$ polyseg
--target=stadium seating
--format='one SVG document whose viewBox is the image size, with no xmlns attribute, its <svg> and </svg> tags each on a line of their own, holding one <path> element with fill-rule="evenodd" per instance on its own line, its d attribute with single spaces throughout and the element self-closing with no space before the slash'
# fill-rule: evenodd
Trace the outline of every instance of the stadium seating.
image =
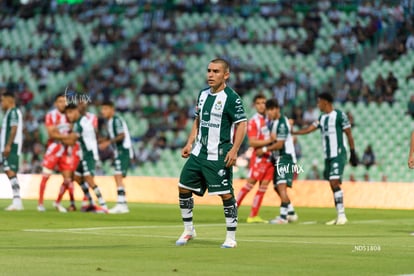
<svg viewBox="0 0 414 276">
<path fill-rule="evenodd" d="M 256 38 L 259 42 L 243 44 L 236 39 L 225 41 L 213 41 L 207 44 L 193 45 L 202 51 L 199 55 L 191 54 L 185 56 L 184 87 L 176 97 L 180 106 L 194 102 L 197 94 L 194 90 L 205 86 L 204 69 L 211 57 L 229 54 L 243 62 L 252 61 L 260 68 L 268 66 L 275 78 L 295 65 L 297 69 L 310 71 L 316 90 L 336 76 L 336 70 L 331 66 L 324 68 L 318 66 L 318 58 L 320 53 L 328 51 L 334 42 L 335 27 L 326 14 L 321 13 L 322 24 L 315 42 L 315 50 L 307 55 L 299 54 L 287 55 L 281 47 L 260 42 L 273 28 L 278 28 L 281 42 L 291 37 L 302 43 L 307 37 L 307 32 L 303 27 L 293 28 L 280 28 L 279 18 L 271 17 L 267 19 L 260 17 L 256 10 L 247 20 L 235 13 L 225 19 L 236 29 L 245 25 L 251 38 Z M 355 118 L 356 126 L 353 130 L 358 152 L 361 158 L 365 145 L 372 144 L 377 157 L 378 164 L 370 169 L 370 177 L 374 180 L 380 180 L 384 174 L 391 180 L 400 181 L 409 180 L 408 172 L 399 168 L 406 167 L 406 146 L 412 122 L 410 118 L 404 115 L 407 101 L 414 88 L 414 81 L 405 82 L 405 78 L 414 64 L 414 53 L 410 52 L 393 63 L 378 58 L 371 62 L 362 72 L 363 79 L 372 88 L 378 73 L 385 74 L 392 69 L 399 82 L 399 88 L 395 95 L 396 101 L 393 106 L 372 104 L 367 105 L 346 103 L 337 107 L 345 111 L 351 111 Z M 38 93 L 38 84 L 27 65 L 21 65 L 16 61 L 0 61 L 0 76 L 7 78 L 12 76 L 16 79 L 22 76 L 29 85 L 30 89 L 35 92 L 34 103 L 39 103 L 62 89 L 81 75 L 87 74 L 89 69 L 96 64 L 104 65 L 107 58 L 113 55 L 133 72 L 138 92 L 146 75 L 139 71 L 139 63 L 135 60 L 126 61 L 117 50 L 118 45 L 91 45 L 90 39 L 93 28 L 99 24 L 99 18 L 88 23 L 80 22 L 67 14 L 55 17 L 56 25 L 62 45 L 70 49 L 73 56 L 72 42 L 79 34 L 85 46 L 83 64 L 68 73 L 58 72 L 49 74 L 47 91 L 43 94 Z M 41 47 L 45 38 L 44 34 L 33 36 L 41 16 L 25 20 L 20 19 L 13 30 L 0 30 L 1 41 L 5 46 L 27 48 L 30 42 L 35 49 Z M 132 173 L 139 175 L 152 175 L 177 176 L 185 160 L 181 160 L 179 151 L 165 150 L 158 164 L 147 163 L 133 169 Z M 303 156 L 300 161 L 305 169 L 305 174 L 298 176 L 305 179 L 306 170 L 310 168 L 310 164 L 316 159 L 320 168 L 323 168 L 323 155 L 314 153 L 321 151 L 320 134 L 299 137 L 299 142 L 302 148 Z M 208 13 L 182 12 L 175 20 L 178 33 L 209 22 L 213 22 L 221 16 L 217 13 Z M 137 120 L 135 112 L 127 112 L 123 114 L 134 140 L 139 140 L 148 130 L 148 121 L 141 118 Z M 122 17 L 121 24 L 126 35 L 126 42 L 141 32 L 144 25 L 142 15 L 132 18 Z M 369 18 L 353 12 L 339 12 L 339 20 L 338 29 L 343 28 L 348 21 L 352 27 L 359 21 L 365 27 L 369 22 Z M 255 94 L 262 90 L 267 95 L 273 94 L 265 85 L 260 84 L 243 95 L 248 117 L 255 113 L 250 104 Z M 141 106 L 158 106 L 158 95 L 138 95 Z M 365 172 L 363 166 L 353 169 L 346 168 L 345 175 L 346 180 L 353 174 L 360 180 Z M 153 55 L 161 59 L 166 58 L 165 50 L 155 45 Z M 131 103 L 137 101 L 137 97 L 132 90 L 125 90 L 125 94 Z M 246 176 L 246 168 L 237 168 L 235 174 L 238 178 Z M 306 94 L 300 94 L 296 100 L 297 104 L 306 104 Z M 179 133 L 184 137 L 192 126 L 190 119 L 187 127 Z M 383 130 L 390 127 L 401 130 L 399 135 Z M 300 21 L 304 18 L 304 13 L 298 12 L 295 17 Z M 359 44 L 357 53 L 362 53 L 364 45 Z M 172 131 L 166 131 L 167 140 L 172 137 Z M 168 97 L 161 97 L 162 105 L 166 104 Z M 103 163 L 103 170 L 108 173 L 109 167 Z M 45 17 L 46 22 L 51 22 L 51 14 Z M 249 76 L 242 71 L 241 75 L 242 79 Z M 41 126 L 41 134 L 45 137 L 45 130 Z M 387 22 L 383 21 L 383 27 L 387 27 Z M 134 144 L 136 151 L 139 144 Z"/>
</svg>

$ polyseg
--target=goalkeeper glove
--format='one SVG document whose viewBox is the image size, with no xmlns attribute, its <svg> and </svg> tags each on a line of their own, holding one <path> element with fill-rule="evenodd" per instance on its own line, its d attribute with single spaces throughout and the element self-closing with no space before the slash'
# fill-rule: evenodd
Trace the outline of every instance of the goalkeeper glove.
<svg viewBox="0 0 414 276">
<path fill-rule="evenodd" d="M 358 158 L 354 149 L 351 149 L 350 152 L 350 164 L 354 167 L 356 167 L 358 164 Z"/>
</svg>

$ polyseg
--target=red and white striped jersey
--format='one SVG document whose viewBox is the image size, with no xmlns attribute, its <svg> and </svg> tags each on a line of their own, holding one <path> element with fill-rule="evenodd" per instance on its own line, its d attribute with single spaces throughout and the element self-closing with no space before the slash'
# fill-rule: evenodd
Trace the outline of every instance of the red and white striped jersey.
<svg viewBox="0 0 414 276">
<path fill-rule="evenodd" d="M 247 131 L 248 139 L 253 138 L 261 140 L 265 140 L 270 138 L 270 131 L 267 125 L 267 119 L 262 115 L 258 113 L 256 113 L 248 122 Z M 256 149 L 254 149 L 253 152 L 250 163 L 252 165 L 256 163 L 263 162 L 268 162 L 270 159 L 270 152 L 267 152 L 262 155 L 261 158 L 258 158 L 256 153 Z"/>
<path fill-rule="evenodd" d="M 45 123 L 46 127 L 54 126 L 58 129 L 59 133 L 66 134 L 70 132 L 70 124 L 65 114 L 60 112 L 56 109 L 53 109 L 46 114 L 45 119 Z M 49 145 L 54 140 L 49 138 L 48 143 Z"/>
</svg>

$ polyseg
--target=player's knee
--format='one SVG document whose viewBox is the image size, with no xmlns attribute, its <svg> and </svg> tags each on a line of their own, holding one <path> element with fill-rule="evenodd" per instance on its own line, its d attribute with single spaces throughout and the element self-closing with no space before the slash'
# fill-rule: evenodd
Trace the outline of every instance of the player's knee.
<svg viewBox="0 0 414 276">
<path fill-rule="evenodd" d="M 229 200 L 233 198 L 233 195 L 231 194 L 223 194 L 219 196 L 221 197 L 223 201 Z"/>
<path fill-rule="evenodd" d="M 191 191 L 185 188 L 179 187 L 178 186 L 179 193 L 182 194 L 186 194 L 191 193 Z"/>
<path fill-rule="evenodd" d="M 54 171 L 48 168 L 44 167 L 42 169 L 42 173 L 45 175 L 51 175 L 53 172 Z"/>
</svg>

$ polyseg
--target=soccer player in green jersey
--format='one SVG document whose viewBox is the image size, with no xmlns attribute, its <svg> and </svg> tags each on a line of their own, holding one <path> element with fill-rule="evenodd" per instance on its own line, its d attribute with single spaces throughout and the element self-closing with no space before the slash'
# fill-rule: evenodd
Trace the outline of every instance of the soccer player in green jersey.
<svg viewBox="0 0 414 276">
<path fill-rule="evenodd" d="M 238 151 L 246 133 L 247 121 L 242 101 L 238 94 L 225 84 L 230 75 L 229 63 L 222 59 L 214 59 L 209 64 L 207 70 L 207 80 L 209 87 L 201 91 L 198 96 L 194 123 L 186 144 L 181 151 L 182 158 L 189 158 L 183 168 L 179 179 L 179 203 L 184 227 L 184 231 L 177 241 L 175 245 L 185 245 L 189 240 L 194 238 L 196 234 L 193 224 L 193 193 L 202 197 L 207 188 L 210 195 L 219 195 L 222 199 L 227 230 L 226 238 L 221 248 L 233 248 L 237 246 L 236 237 L 236 231 L 238 219 L 236 202 L 232 185 L 232 167 L 236 161 Z"/>
<path fill-rule="evenodd" d="M 107 207 L 99 188 L 95 183 L 94 179 L 95 169 L 95 162 L 99 159 L 98 152 L 98 148 L 95 131 L 91 121 L 86 118 L 86 116 L 81 115 L 77 105 L 70 103 L 72 104 L 67 105 L 65 111 L 69 121 L 74 124 L 73 125 L 72 131 L 63 142 L 69 145 L 74 145 L 78 141 L 80 145 L 79 155 L 80 153 L 80 161 L 78 167 L 76 168 L 74 180 L 79 184 L 83 183 L 83 181 L 87 182 L 91 189 L 94 191 L 100 206 L 96 208 L 96 212 L 108 212 Z"/>
<path fill-rule="evenodd" d="M 291 133 L 291 127 L 287 117 L 281 115 L 280 108 L 276 99 L 270 99 L 266 101 L 266 109 L 269 120 L 272 120 L 270 133 L 271 137 L 275 142 L 267 147 L 267 151 L 272 151 L 273 159 L 275 160 L 274 179 L 273 177 L 274 189 L 281 199 L 280 215 L 268 222 L 272 224 L 286 224 L 290 222 L 298 221 L 298 217 L 290 201 L 287 191 L 287 187 L 292 187 L 293 177 L 294 173 L 297 172 L 296 157 L 293 140 Z M 262 149 L 258 149 L 258 155 L 263 153 Z"/>
<path fill-rule="evenodd" d="M 351 130 L 351 126 L 345 113 L 333 108 L 333 96 L 326 92 L 318 95 L 318 107 L 323 114 L 320 116 L 318 120 L 306 128 L 291 133 L 294 135 L 301 135 L 310 133 L 318 129 L 321 130 L 325 161 L 324 178 L 329 181 L 332 190 L 334 195 L 334 200 L 337 212 L 337 218 L 326 223 L 329 225 L 342 225 L 348 222 L 347 221 L 343 200 L 343 194 L 341 187 L 343 170 L 346 163 L 346 150 L 343 135 L 345 132 L 350 148 L 350 162 L 352 166 L 357 166 L 358 160 L 355 150 L 354 141 Z"/>
<path fill-rule="evenodd" d="M 105 149 L 112 144 L 114 146 L 115 160 L 115 172 L 114 176 L 117 187 L 117 204 L 113 208 L 109 210 L 109 213 L 115 214 L 120 213 L 128 213 L 129 211 L 126 200 L 125 185 L 124 187 L 123 178 L 126 177 L 130 162 L 133 157 L 132 142 L 126 122 L 119 116 L 115 114 L 114 102 L 107 101 L 102 104 L 101 112 L 103 116 L 107 121 L 107 129 L 109 133 L 109 140 L 102 141 L 99 145 L 101 149 Z"/>
<path fill-rule="evenodd" d="M 20 196 L 20 186 L 17 178 L 17 174 L 19 167 L 19 157 L 21 153 L 23 140 L 23 121 L 21 111 L 16 107 L 14 95 L 9 92 L 5 92 L 1 98 L 1 104 L 2 108 L 5 113 L 3 119 L 0 137 L 0 148 L 2 156 L 2 160 L 3 168 L 10 182 L 12 188 L 13 198 L 12 204 L 5 209 L 7 211 L 16 211 L 23 210 L 23 205 Z"/>
</svg>

